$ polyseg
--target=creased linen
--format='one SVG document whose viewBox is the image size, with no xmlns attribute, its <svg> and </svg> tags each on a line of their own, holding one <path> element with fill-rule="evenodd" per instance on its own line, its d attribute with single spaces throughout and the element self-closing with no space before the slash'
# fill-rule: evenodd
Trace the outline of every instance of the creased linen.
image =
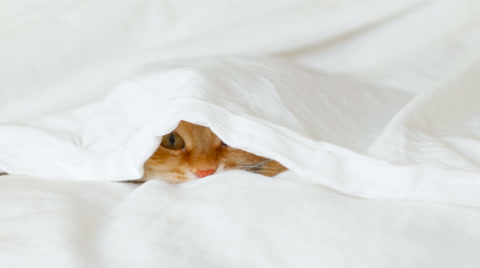
<svg viewBox="0 0 480 268">
<path fill-rule="evenodd" d="M 39 133 L 48 133 L 48 128 L 35 135 L 30 130 L 37 133 L 37 128 L 8 126 L 4 132 L 2 146 L 6 170 L 43 177 L 104 180 L 133 179 L 141 177 L 143 164 L 159 144 L 158 138 L 174 129 L 181 119 L 208 126 L 230 145 L 278 160 L 304 179 L 324 185 L 344 193 L 360 197 L 402 200 L 424 200 L 472 206 L 480 206 L 480 197 L 476 194 L 480 189 L 479 174 L 458 168 L 448 169 L 433 162 L 417 162 L 413 165 L 403 165 L 399 162 L 385 161 L 377 155 L 377 159 L 366 156 L 364 151 L 376 140 L 395 114 L 401 114 L 400 108 L 410 109 L 410 96 L 394 90 L 365 85 L 307 70 L 294 64 L 277 60 L 254 60 L 242 58 L 226 58 L 198 59 L 190 61 L 149 66 L 113 89 L 111 93 L 95 107 L 82 131 L 72 138 L 61 132 L 53 137 L 42 137 Z M 463 87 L 464 94 L 459 95 L 461 105 L 447 117 L 439 115 L 437 125 L 428 126 L 435 131 L 448 131 L 448 122 L 454 123 L 451 128 L 459 132 L 458 123 L 477 116 L 476 87 Z M 462 162 L 476 165 L 477 153 L 464 145 L 455 149 L 456 153 L 463 148 L 470 162 Z M 390 152 L 392 148 L 376 148 L 380 152 Z M 8 157 L 13 155 L 18 162 L 12 164 Z M 20 146 L 32 152 L 18 151 Z M 49 120 L 54 122 L 58 119 L 52 115 Z M 449 152 L 444 148 L 436 147 L 440 151 Z M 437 95 L 448 97 L 446 92 Z M 28 137 L 35 137 L 29 144 Z M 431 120 L 419 123 L 430 124 Z M 414 99 L 412 103 L 424 101 Z M 409 131 L 415 134 L 416 128 Z M 442 102 L 435 99 L 441 107 Z M 470 102 L 462 101 L 466 97 Z"/>
<path fill-rule="evenodd" d="M 478 143 L 478 66 L 480 46 L 480 3 L 475 0 L 424 0 L 270 1 L 109 0 L 87 1 L 4 1 L 0 5 L 0 169 L 17 175 L 0 176 L 0 259 L 3 267 L 366 267 L 477 267 L 480 262 Z M 209 126 L 229 144 L 282 161 L 290 170 L 273 179 L 240 171 L 229 171 L 180 186 L 152 180 L 140 186 L 108 181 L 140 177 L 142 163 L 158 144 L 158 136 L 168 132 L 182 119 Z"/>
</svg>

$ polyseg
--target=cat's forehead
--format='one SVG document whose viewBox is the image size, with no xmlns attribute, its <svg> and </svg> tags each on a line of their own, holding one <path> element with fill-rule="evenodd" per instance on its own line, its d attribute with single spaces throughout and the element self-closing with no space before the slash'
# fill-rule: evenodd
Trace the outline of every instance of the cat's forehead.
<svg viewBox="0 0 480 268">
<path fill-rule="evenodd" d="M 195 124 L 184 121 L 181 121 L 175 130 L 175 132 L 179 134 L 183 139 L 202 140 L 210 140 L 215 139 L 213 140 L 219 139 L 210 129 L 210 128 Z"/>
</svg>

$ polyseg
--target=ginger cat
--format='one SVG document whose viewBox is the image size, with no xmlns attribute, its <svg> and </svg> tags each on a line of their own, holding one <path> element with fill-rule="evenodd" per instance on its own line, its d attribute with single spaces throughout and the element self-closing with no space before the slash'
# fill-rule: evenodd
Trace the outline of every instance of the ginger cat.
<svg viewBox="0 0 480 268">
<path fill-rule="evenodd" d="M 142 179 L 135 181 L 140 182 L 155 178 L 159 178 L 170 183 L 181 183 L 201 178 L 227 170 L 238 169 L 264 175 L 270 177 L 274 176 L 286 170 L 286 168 L 276 161 L 250 153 L 228 146 L 207 127 L 202 126 L 183 121 L 181 121 L 176 129 L 162 138 L 161 144 L 151 157 L 147 160 L 144 166 L 144 175 Z"/>
</svg>

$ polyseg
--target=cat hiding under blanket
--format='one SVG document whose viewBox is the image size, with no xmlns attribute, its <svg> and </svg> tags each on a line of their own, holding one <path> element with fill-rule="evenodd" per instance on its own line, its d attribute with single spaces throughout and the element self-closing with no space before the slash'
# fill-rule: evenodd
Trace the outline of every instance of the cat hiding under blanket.
<svg viewBox="0 0 480 268">
<path fill-rule="evenodd" d="M 131 182 L 140 182 L 155 178 L 161 179 L 170 183 L 181 183 L 201 178 L 227 170 L 243 170 L 259 174 L 270 177 L 274 176 L 286 170 L 279 162 L 244 151 L 227 145 L 215 134 L 207 127 L 202 126 L 184 121 L 181 121 L 174 131 L 162 137 L 161 144 L 150 158 L 146 162 L 144 166 L 144 175 L 141 179 Z"/>
<path fill-rule="evenodd" d="M 141 183 L 151 179 L 160 179 L 170 183 L 177 184 L 201 178 L 227 170 L 242 170 L 267 176 L 272 177 L 286 170 L 279 162 L 244 151 L 227 145 L 215 134 L 207 127 L 202 126 L 184 121 L 181 121 L 175 130 L 168 134 L 163 136 L 160 145 L 149 159 L 144 163 L 144 174 L 142 178 L 136 180 L 120 181 L 124 182 Z M 0 171 L 0 176 L 9 174 Z"/>
</svg>

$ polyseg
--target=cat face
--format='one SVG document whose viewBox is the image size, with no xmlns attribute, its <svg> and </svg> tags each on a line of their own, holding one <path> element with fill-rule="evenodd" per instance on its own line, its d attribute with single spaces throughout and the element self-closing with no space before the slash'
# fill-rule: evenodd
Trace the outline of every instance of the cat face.
<svg viewBox="0 0 480 268">
<path fill-rule="evenodd" d="M 155 152 L 146 162 L 144 167 L 145 171 L 143 179 L 159 178 L 171 183 L 180 183 L 201 178 L 227 170 L 236 169 L 244 170 L 268 176 L 274 176 L 286 170 L 286 168 L 279 163 L 270 159 L 266 158 L 231 147 L 222 142 L 209 128 L 183 121 L 181 121 L 177 128 L 172 132 L 162 137 L 161 144 Z"/>
</svg>

